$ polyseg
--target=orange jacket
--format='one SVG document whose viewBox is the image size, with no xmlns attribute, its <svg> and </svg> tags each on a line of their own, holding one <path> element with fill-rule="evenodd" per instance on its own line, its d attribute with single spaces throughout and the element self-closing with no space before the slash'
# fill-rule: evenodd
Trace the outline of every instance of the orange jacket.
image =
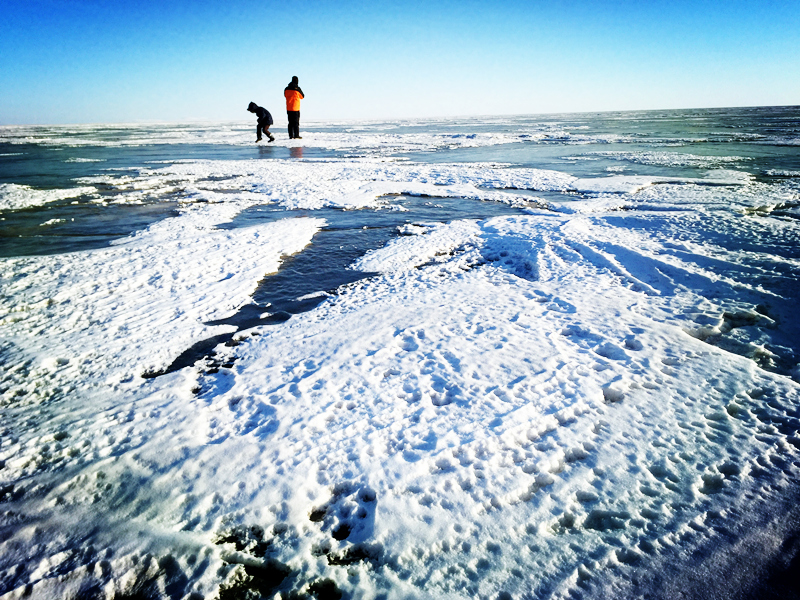
<svg viewBox="0 0 800 600">
<path fill-rule="evenodd" d="M 286 100 L 286 111 L 300 111 L 300 100 L 305 97 L 302 92 L 297 90 L 285 89 L 284 93 Z"/>
</svg>

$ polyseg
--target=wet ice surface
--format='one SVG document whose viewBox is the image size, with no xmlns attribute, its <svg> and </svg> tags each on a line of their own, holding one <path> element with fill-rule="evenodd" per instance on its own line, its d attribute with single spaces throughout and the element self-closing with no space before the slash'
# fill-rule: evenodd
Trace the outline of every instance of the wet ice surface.
<svg viewBox="0 0 800 600">
<path fill-rule="evenodd" d="M 0 256 L 10 257 L 25 255 L 55 254 L 104 247 L 116 240 L 146 227 L 152 223 L 170 216 L 176 216 L 176 203 L 171 202 L 113 205 L 89 202 L 70 204 L 51 205 L 39 210 L 23 210 L 7 213 L 2 223 L 3 227 L 0 233 Z"/>
<path fill-rule="evenodd" d="M 2 159 L 18 161 L 0 189 L 3 222 L 25 230 L 59 231 L 67 217 L 105 212 L 94 230 L 109 236 L 76 252 L 32 251 L 31 238 L 5 237 L 1 271 L 0 595 L 44 597 L 284 597 L 437 598 L 751 597 L 798 594 L 787 573 L 796 562 L 798 438 L 798 186 L 795 144 L 800 117 L 792 109 L 660 113 L 443 122 L 321 125 L 296 143 L 254 150 L 249 126 L 64 128 L 3 131 Z M 37 183 L 34 167 L 14 153 L 34 149 L 65 169 Z M 154 210 L 138 223 L 124 210 Z"/>
</svg>

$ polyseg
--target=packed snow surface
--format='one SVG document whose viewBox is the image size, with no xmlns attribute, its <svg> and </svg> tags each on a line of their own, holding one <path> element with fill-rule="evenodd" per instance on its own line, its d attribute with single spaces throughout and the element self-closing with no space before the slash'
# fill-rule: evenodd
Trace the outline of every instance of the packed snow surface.
<svg viewBox="0 0 800 600">
<path fill-rule="evenodd" d="M 92 172 L 55 191 L 3 183 L 0 211 L 41 208 L 56 200 L 115 203 L 179 201 L 179 211 L 101 249 L 0 259 L 1 444 L 0 451 L 0 598 L 287 597 L 292 593 L 355 598 L 571 598 L 577 592 L 626 596 L 640 575 L 737 536 L 737 524 L 760 517 L 763 524 L 796 484 L 800 462 L 798 322 L 798 185 L 788 174 L 775 182 L 758 181 L 739 155 L 702 161 L 693 150 L 672 158 L 650 149 L 631 164 L 701 168 L 701 173 L 593 175 L 495 162 L 395 160 L 394 151 L 423 143 L 400 132 L 383 157 L 372 155 L 392 131 L 388 124 L 373 133 L 361 126 L 357 143 L 345 129 L 305 135 L 303 142 L 358 147 L 368 156 L 319 159 L 188 159 L 103 171 L 102 161 L 85 161 Z M 368 250 L 350 267 L 373 275 L 333 291 L 314 309 L 271 322 L 238 329 L 230 320 L 290 257 L 304 251 L 334 221 L 314 211 L 362 212 L 365 224 L 384 210 L 401 210 L 406 196 L 502 203 L 518 209 L 514 215 L 406 223 L 387 244 Z M 55 133 L 21 129 L 9 144 L 92 145 L 96 138 L 55 128 Z M 194 343 L 227 339 L 188 367 L 170 368 Z M 251 209 L 266 206 L 286 211 L 273 221 L 236 224 Z M 762 554 L 776 553 L 782 541 L 777 525 L 762 536 Z M 575 137 L 592 133 L 565 129 L 564 160 L 573 158 Z M 168 128 L 158 143 L 184 142 L 181 127 Z M 142 141 L 160 133 L 131 127 L 131 139 Z"/>
</svg>

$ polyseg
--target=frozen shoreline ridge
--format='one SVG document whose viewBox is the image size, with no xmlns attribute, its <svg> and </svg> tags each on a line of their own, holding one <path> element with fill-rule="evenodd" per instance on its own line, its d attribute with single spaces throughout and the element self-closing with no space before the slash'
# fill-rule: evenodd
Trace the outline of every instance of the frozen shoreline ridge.
<svg viewBox="0 0 800 600">
<path fill-rule="evenodd" d="M 788 150 L 795 143 L 746 113 L 710 113 L 699 130 L 685 128 L 689 117 L 640 113 L 633 136 L 625 129 L 635 114 L 609 124 L 597 117 L 440 122 L 428 132 L 396 123 L 308 127 L 301 158 L 294 141 L 260 149 L 244 145 L 251 127 L 211 126 L 198 134 L 178 127 L 128 128 L 112 137 L 105 128 L 0 128 L 0 153 L 19 174 L 0 183 L 0 215 L 8 232 L 0 265 L 0 598 L 534 598 L 665 597 L 699 590 L 686 569 L 702 564 L 732 598 L 762 584 L 788 555 L 800 467 L 800 322 L 795 315 L 800 295 L 800 165 Z M 256 301 L 279 269 L 290 280 L 294 262 L 332 231 L 330 257 L 364 232 L 364 250 L 347 265 L 362 278 L 332 290 L 323 282 L 291 312 Z M 25 173 L 32 147 L 68 171 L 67 179 L 40 186 Z M 189 367 L 169 369 L 194 343 L 228 339 Z M 104 242 L 39 253 L 35 244 L 58 244 L 97 236 Z M 726 119 L 751 119 L 741 132 L 718 134 Z M 243 325 L 229 319 L 245 306 L 257 315 Z M 780 122 L 800 122 L 797 112 L 785 108 Z"/>
</svg>

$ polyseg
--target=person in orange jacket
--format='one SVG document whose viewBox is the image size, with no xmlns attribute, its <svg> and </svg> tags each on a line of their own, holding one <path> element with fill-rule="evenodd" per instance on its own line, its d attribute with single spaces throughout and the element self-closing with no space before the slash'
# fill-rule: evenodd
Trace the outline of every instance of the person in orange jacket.
<svg viewBox="0 0 800 600">
<path fill-rule="evenodd" d="M 286 101 L 288 120 L 288 133 L 290 139 L 302 139 L 299 133 L 300 107 L 300 101 L 304 98 L 304 94 L 298 84 L 298 76 L 293 76 L 291 81 L 285 89 L 284 94 Z"/>
</svg>

